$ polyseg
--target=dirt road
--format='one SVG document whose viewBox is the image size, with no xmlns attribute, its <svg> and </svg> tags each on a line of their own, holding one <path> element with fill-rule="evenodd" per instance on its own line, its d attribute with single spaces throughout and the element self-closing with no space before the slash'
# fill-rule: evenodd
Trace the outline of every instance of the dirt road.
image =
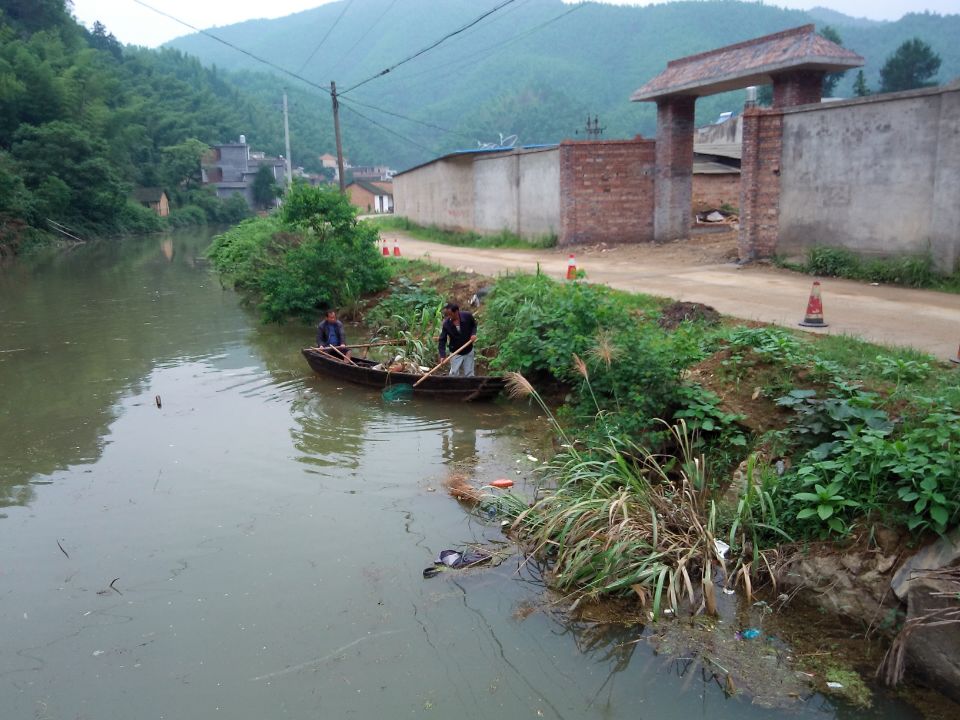
<svg viewBox="0 0 960 720">
<path fill-rule="evenodd" d="M 575 249 L 578 267 L 586 271 L 588 281 L 605 284 L 620 289 L 708 304 L 725 314 L 744 319 L 762 321 L 796 328 L 804 314 L 813 278 L 788 271 L 762 266 L 738 267 L 729 261 L 734 256 L 730 239 L 708 237 L 657 247 L 641 246 Z M 881 344 L 912 347 L 932 353 L 937 359 L 955 358 L 960 344 L 960 295 L 881 286 L 828 278 L 822 281 L 824 315 L 829 327 L 815 332 L 853 335 Z M 419 241 L 394 231 L 383 232 L 392 245 L 396 237 L 405 258 L 426 258 L 451 268 L 492 275 L 520 271 L 535 272 L 538 264 L 544 272 L 560 279 L 565 274 L 568 252 L 555 250 L 469 249 Z"/>
</svg>

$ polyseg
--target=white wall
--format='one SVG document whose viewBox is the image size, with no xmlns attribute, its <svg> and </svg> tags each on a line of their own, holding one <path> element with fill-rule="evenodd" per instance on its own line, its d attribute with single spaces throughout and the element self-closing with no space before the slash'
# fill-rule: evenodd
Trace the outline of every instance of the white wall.
<svg viewBox="0 0 960 720">
<path fill-rule="evenodd" d="M 559 233 L 560 224 L 559 148 L 517 150 L 493 154 L 477 153 L 434 162 L 394 177 L 395 213 L 421 225 L 432 225 L 451 230 L 466 230 L 489 234 L 507 231 L 530 238 Z"/>
<path fill-rule="evenodd" d="M 783 134 L 778 253 L 800 255 L 813 245 L 844 247 L 867 256 L 930 253 L 941 271 L 952 271 L 960 258 L 960 81 L 947 87 L 887 95 L 786 112 L 783 119 Z"/>
</svg>

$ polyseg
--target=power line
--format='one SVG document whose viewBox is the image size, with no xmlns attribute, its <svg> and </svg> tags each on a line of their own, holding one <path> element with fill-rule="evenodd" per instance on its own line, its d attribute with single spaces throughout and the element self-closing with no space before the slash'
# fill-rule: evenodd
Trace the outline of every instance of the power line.
<svg viewBox="0 0 960 720">
<path fill-rule="evenodd" d="M 432 153 L 435 151 L 400 133 L 393 130 L 370 118 L 351 107 L 341 100 L 340 103 L 342 107 L 373 125 L 427 152 Z"/>
<path fill-rule="evenodd" d="M 348 93 L 357 88 L 373 80 L 383 76 L 400 66 L 414 59 L 435 48 L 447 40 L 463 32 L 477 24 L 487 17 L 491 15 L 510 4 L 516 0 L 503 0 L 505 1 L 487 11 L 468 23 L 442 37 L 433 43 L 398 62 L 393 65 L 358 83 L 345 90 L 341 95 Z"/>
<path fill-rule="evenodd" d="M 442 127 L 429 122 L 423 121 L 375 106 L 371 104 L 351 98 L 348 102 L 358 105 L 404 120 L 446 133 L 466 135 L 467 134 Z M 346 101 L 341 98 L 341 103 L 345 105 Z"/>
<path fill-rule="evenodd" d="M 297 73 L 302 73 L 304 69 L 313 58 L 323 45 L 332 32 L 336 27 L 344 16 L 352 4 L 354 0 L 348 0 L 343 9 L 334 22 L 327 31 L 319 43 L 310 54 L 301 67 L 297 71 Z"/>
<path fill-rule="evenodd" d="M 330 69 L 331 72 L 341 64 L 343 60 L 349 57 L 353 51 L 381 21 L 391 10 L 398 0 L 393 0 L 390 4 L 377 18 L 372 24 L 368 25 L 366 29 L 357 40 L 334 64 Z"/>
<path fill-rule="evenodd" d="M 401 79 L 405 81 L 417 77 L 448 68 L 457 65 L 468 64 L 476 58 L 488 56 L 500 48 L 520 40 L 556 22 L 587 5 L 587 2 L 581 2 L 552 18 L 524 31 L 513 37 L 501 42 L 493 44 L 474 53 L 440 65 L 410 74 L 402 75 Z"/>
<path fill-rule="evenodd" d="M 284 74 L 290 76 L 326 93 L 330 93 L 329 88 L 310 81 L 296 73 L 290 71 L 225 40 L 205 30 L 196 27 L 184 21 L 154 7 L 140 0 L 131 0 L 135 3 L 194 31 L 210 38 Z"/>
</svg>

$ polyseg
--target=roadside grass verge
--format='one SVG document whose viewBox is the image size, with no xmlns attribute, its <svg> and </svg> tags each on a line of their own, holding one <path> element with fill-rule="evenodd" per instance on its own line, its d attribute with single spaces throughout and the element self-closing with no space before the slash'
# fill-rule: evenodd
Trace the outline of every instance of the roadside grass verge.
<svg viewBox="0 0 960 720">
<path fill-rule="evenodd" d="M 934 270 L 932 258 L 928 255 L 913 255 L 891 258 L 864 259 L 847 249 L 824 246 L 816 246 L 809 249 L 804 262 L 790 262 L 780 258 L 774 260 L 778 266 L 806 274 L 825 277 L 837 277 L 875 283 L 936 290 L 960 294 L 960 272 L 941 274 Z"/>
<path fill-rule="evenodd" d="M 482 248 L 505 248 L 538 249 L 556 247 L 557 235 L 547 235 L 533 239 L 526 239 L 505 230 L 495 234 L 483 235 L 472 232 L 458 232 L 443 230 L 434 226 L 427 227 L 419 225 L 403 217 L 385 216 L 364 220 L 379 229 L 401 231 L 421 240 L 455 246 Z"/>
</svg>

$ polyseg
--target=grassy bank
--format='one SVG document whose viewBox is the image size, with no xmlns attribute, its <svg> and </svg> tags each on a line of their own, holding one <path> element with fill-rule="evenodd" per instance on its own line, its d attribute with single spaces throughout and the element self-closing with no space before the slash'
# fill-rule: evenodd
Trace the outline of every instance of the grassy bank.
<svg viewBox="0 0 960 720">
<path fill-rule="evenodd" d="M 817 246 L 809 250 L 804 262 L 790 262 L 779 258 L 776 263 L 782 267 L 807 274 L 826 277 L 837 277 L 877 283 L 938 290 L 946 292 L 960 293 L 960 271 L 945 275 L 935 271 L 932 259 L 929 255 L 920 255 L 889 258 L 863 259 L 847 249 Z"/>
<path fill-rule="evenodd" d="M 825 541 L 839 544 L 872 537 L 879 528 L 894 529 L 909 544 L 960 526 L 960 388 L 957 371 L 919 352 L 879 347 L 847 336 L 816 337 L 772 327 L 750 327 L 690 308 L 688 321 L 674 303 L 586 284 L 557 282 L 541 275 L 518 275 L 497 279 L 480 310 L 480 346 L 497 350 L 489 361 L 494 370 L 512 372 L 514 394 L 541 402 L 538 390 L 564 388 L 561 407 L 541 403 L 558 439 L 558 453 L 542 470 L 543 494 L 531 508 L 523 498 L 501 501 L 517 535 L 552 568 L 551 583 L 572 597 L 632 596 L 653 611 L 710 610 L 715 579 L 750 592 L 771 579 L 781 561 L 805 542 Z M 445 296 L 427 291 L 431 283 L 409 278 L 380 304 L 394 319 L 429 309 Z"/>
<path fill-rule="evenodd" d="M 507 231 L 486 235 L 470 232 L 455 232 L 440 229 L 434 226 L 424 227 L 402 217 L 392 216 L 384 216 L 365 220 L 381 230 L 394 230 L 401 231 L 417 239 L 449 245 L 483 248 L 547 248 L 556 247 L 557 235 L 547 235 L 534 239 L 526 239 Z"/>
</svg>

